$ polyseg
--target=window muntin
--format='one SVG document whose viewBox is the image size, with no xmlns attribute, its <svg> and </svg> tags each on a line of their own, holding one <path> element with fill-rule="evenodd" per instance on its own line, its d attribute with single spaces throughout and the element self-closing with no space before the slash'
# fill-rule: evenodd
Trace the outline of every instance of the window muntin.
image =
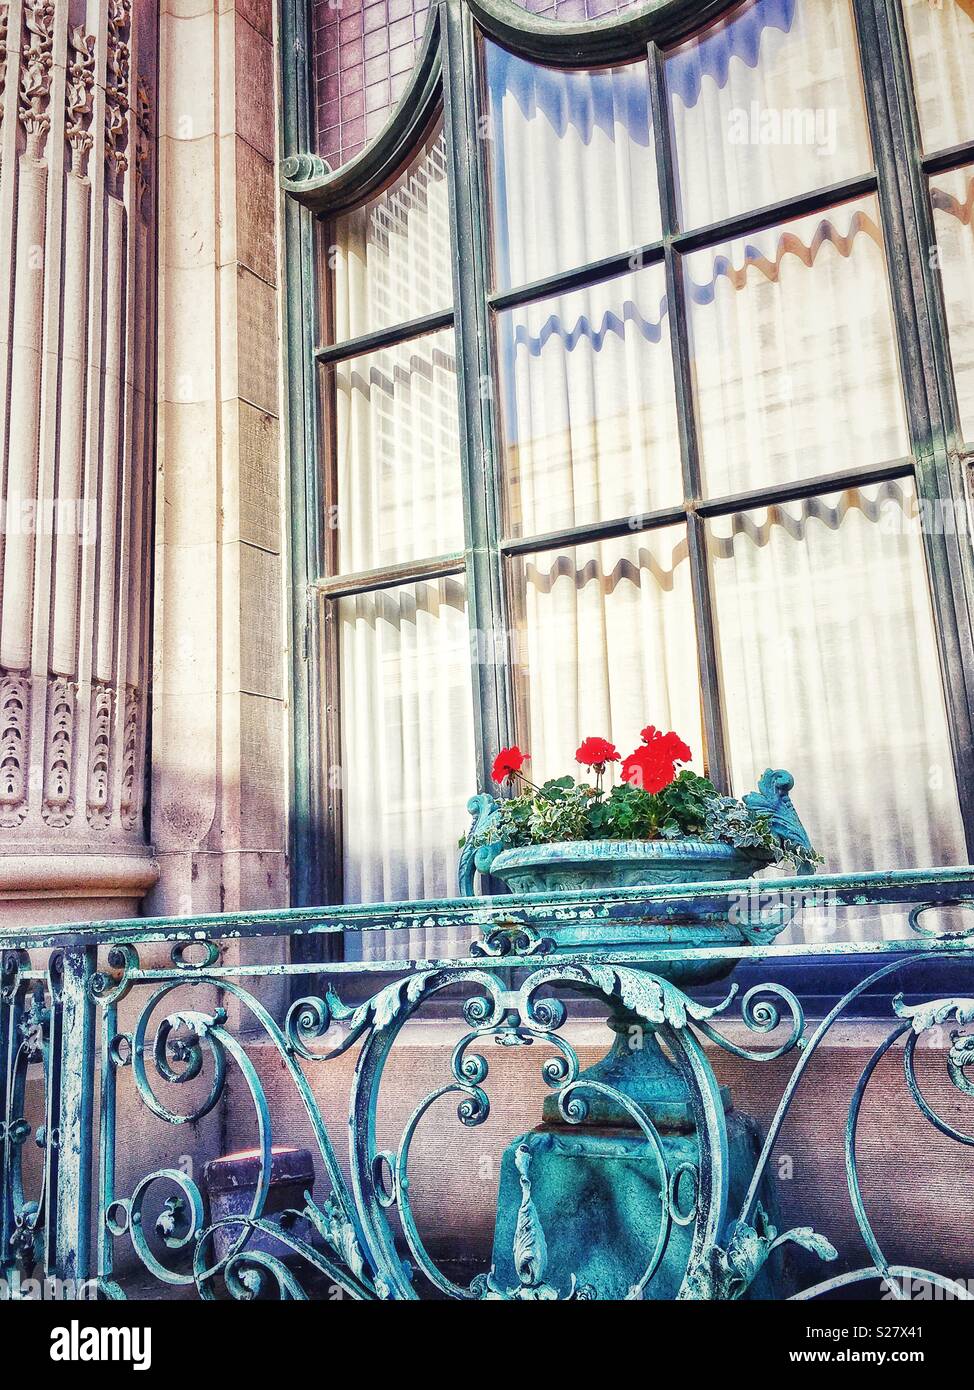
<svg viewBox="0 0 974 1390">
<path fill-rule="evenodd" d="M 463 534 L 456 356 L 453 329 L 445 329 L 433 334 L 409 339 L 371 353 L 339 361 L 322 369 L 327 377 L 323 394 L 334 459 L 334 498 L 329 500 L 329 519 L 337 532 L 334 560 L 335 573 L 356 573 L 463 550 Z"/>
<path fill-rule="evenodd" d="M 699 436 L 705 495 L 718 496 L 875 464 L 906 455 L 909 446 L 877 200 L 871 196 L 691 254 L 684 262 Z"/>
<path fill-rule="evenodd" d="M 850 0 L 747 0 L 701 32 L 666 52 L 665 76 L 676 165 L 680 226 L 697 227 L 867 173 L 872 161 Z"/>
<path fill-rule="evenodd" d="M 904 479 L 713 519 L 707 526 L 733 783 L 743 789 L 783 757 L 795 777 L 804 822 L 815 827 L 829 869 L 844 870 L 964 862 L 966 850 L 952 766 L 946 714 L 913 481 Z"/>
<path fill-rule="evenodd" d="M 485 121 L 491 212 L 493 281 L 496 289 L 507 289 L 658 240 L 661 231 L 647 64 L 644 60 L 609 68 L 555 69 L 529 62 L 485 39 L 483 46 Z"/>
<path fill-rule="evenodd" d="M 965 0 L 901 0 L 911 59 L 922 143 L 925 152 L 944 150 L 974 138 L 974 11 Z"/>
<path fill-rule="evenodd" d="M 656 266 L 498 313 L 495 326 L 500 404 L 500 449 L 504 491 L 506 534 L 520 538 L 678 504 L 682 498 L 679 447 L 663 266 Z"/>
<path fill-rule="evenodd" d="M 531 755 L 533 780 L 562 775 L 571 768 L 572 753 L 583 737 L 594 732 L 616 741 L 622 754 L 636 746 L 647 721 L 680 730 L 694 752 L 694 766 L 701 771 L 703 745 L 699 683 L 686 532 L 684 526 L 672 526 L 602 542 L 516 556 L 509 563 L 511 606 L 517 625 L 518 731 Z"/>
<path fill-rule="evenodd" d="M 943 289 L 962 438 L 974 444 L 974 289 L 974 163 L 932 176 L 930 184 L 938 251 L 938 259 Z"/>
</svg>

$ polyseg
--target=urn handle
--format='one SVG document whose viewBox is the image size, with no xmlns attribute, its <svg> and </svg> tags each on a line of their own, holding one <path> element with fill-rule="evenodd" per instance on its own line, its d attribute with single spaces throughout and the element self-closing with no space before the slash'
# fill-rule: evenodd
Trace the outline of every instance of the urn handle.
<svg viewBox="0 0 974 1390">
<path fill-rule="evenodd" d="M 471 826 L 462 845 L 458 863 L 458 884 L 460 897 L 475 897 L 474 872 L 489 873 L 491 865 L 504 846 L 499 842 L 491 842 L 484 838 L 495 824 L 499 807 L 496 799 L 490 793 L 479 793 L 468 800 L 467 807 L 472 817 Z"/>
<path fill-rule="evenodd" d="M 756 815 L 763 815 L 769 818 L 772 830 L 786 848 L 792 851 L 798 873 L 802 875 L 814 873 L 815 853 L 809 837 L 794 807 L 789 794 L 795 783 L 794 776 L 786 769 L 769 769 L 761 775 L 757 791 L 746 794 L 743 800 L 749 811 Z"/>
</svg>

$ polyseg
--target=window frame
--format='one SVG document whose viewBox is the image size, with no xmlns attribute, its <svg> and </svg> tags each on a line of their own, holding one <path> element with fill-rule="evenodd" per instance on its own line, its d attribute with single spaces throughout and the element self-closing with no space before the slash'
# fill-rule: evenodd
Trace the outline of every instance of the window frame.
<svg viewBox="0 0 974 1390">
<path fill-rule="evenodd" d="M 851 0 L 874 166 L 870 173 L 688 231 L 680 231 L 661 46 L 687 36 L 733 7 L 735 0 L 664 0 L 606 19 L 571 25 L 534 16 L 507 0 L 434 0 L 409 84 L 386 126 L 360 154 L 334 173 L 312 149 L 314 120 L 310 74 L 310 0 L 282 0 L 282 51 L 286 56 L 282 95 L 282 178 L 287 298 L 285 368 L 292 533 L 292 893 L 297 905 L 341 901 L 341 795 L 322 774 L 340 738 L 335 640 L 326 613 L 336 598 L 406 582 L 464 573 L 471 630 L 507 631 L 506 569 L 510 557 L 634 533 L 630 516 L 515 539 L 502 535 L 493 315 L 531 300 L 596 283 L 631 268 L 633 254 L 665 270 L 684 494 L 683 505 L 641 515 L 639 531 L 685 521 L 690 555 L 707 771 L 719 787 L 728 787 L 728 766 L 705 530 L 707 518 L 896 478 L 913 478 L 919 501 L 965 499 L 965 475 L 974 477 L 974 449 L 961 441 L 940 272 L 920 250 L 936 243 L 927 177 L 974 160 L 974 141 L 924 157 L 900 0 Z M 703 497 L 684 286 L 679 256 L 868 194 L 878 198 L 910 445 L 904 458 L 719 497 Z M 663 230 L 658 241 L 506 291 L 490 290 L 488 180 L 478 135 L 482 96 L 478 31 L 526 59 L 557 67 L 594 66 L 647 57 Z M 465 545 L 463 552 L 360 574 L 326 578 L 317 376 L 321 363 L 351 357 L 452 324 L 456 340 Z M 454 272 L 454 308 L 324 348 L 318 318 L 314 221 L 359 204 L 384 186 L 414 154 L 441 103 L 446 139 Z M 923 539 L 954 765 L 969 858 L 974 858 L 974 563 L 969 537 L 924 532 Z M 492 754 L 515 738 L 511 665 L 472 660 L 476 781 L 483 787 Z"/>
</svg>

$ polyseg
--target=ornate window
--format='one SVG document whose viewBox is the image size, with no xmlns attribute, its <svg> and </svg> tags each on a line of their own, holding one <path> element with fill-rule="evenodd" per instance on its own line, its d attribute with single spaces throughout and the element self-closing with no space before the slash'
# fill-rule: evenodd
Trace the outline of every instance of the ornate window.
<svg viewBox="0 0 974 1390">
<path fill-rule="evenodd" d="M 679 730 L 715 783 L 744 792 L 767 765 L 791 767 L 802 813 L 832 869 L 904 867 L 970 860 L 974 831 L 971 539 L 964 485 L 974 434 L 974 238 L 974 20 L 960 0 L 773 0 L 638 7 L 598 20 L 562 3 L 541 18 L 503 0 L 444 0 L 425 11 L 383 0 L 361 12 L 315 10 L 323 48 L 308 61 L 303 6 L 288 8 L 285 181 L 291 291 L 289 358 L 295 552 L 296 857 L 305 900 L 433 897 L 452 893 L 452 846 L 496 748 L 516 739 L 530 751 L 536 778 L 564 771 L 581 736 L 596 733 L 631 746 L 646 721 Z"/>
</svg>

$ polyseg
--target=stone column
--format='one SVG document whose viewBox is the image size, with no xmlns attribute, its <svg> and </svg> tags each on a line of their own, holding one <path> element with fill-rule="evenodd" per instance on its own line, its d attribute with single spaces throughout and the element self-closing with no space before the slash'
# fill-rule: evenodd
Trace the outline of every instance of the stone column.
<svg viewBox="0 0 974 1390">
<path fill-rule="evenodd" d="M 155 111 L 158 17 L 155 0 L 0 0 L 0 382 L 8 383 L 0 423 L 3 521 L 0 556 L 0 923 L 131 916 L 158 875 L 143 823 L 148 675 L 150 520 L 154 397 Z"/>
</svg>

